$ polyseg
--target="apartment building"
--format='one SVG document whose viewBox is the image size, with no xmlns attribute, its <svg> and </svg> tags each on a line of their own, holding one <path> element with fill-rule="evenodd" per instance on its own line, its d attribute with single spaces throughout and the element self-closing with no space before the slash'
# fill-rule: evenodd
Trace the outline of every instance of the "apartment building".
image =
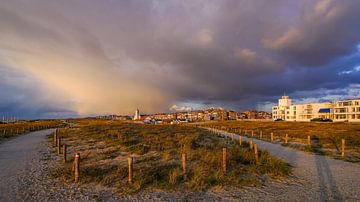
<svg viewBox="0 0 360 202">
<path fill-rule="evenodd" d="M 282 96 L 279 100 L 277 106 L 272 106 L 272 115 L 273 120 L 279 120 L 279 119 L 287 121 L 310 121 L 311 119 L 318 118 L 330 119 L 334 121 L 339 121 L 360 122 L 360 99 L 355 99 L 332 102 L 316 103 L 297 104 L 293 105 L 291 99 L 287 96 Z"/>
</svg>

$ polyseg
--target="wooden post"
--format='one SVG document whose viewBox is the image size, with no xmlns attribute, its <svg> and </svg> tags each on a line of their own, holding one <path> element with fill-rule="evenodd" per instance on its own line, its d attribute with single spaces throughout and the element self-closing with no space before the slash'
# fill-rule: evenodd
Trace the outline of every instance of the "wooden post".
<svg viewBox="0 0 360 202">
<path fill-rule="evenodd" d="M 58 150 L 58 154 L 61 154 L 61 138 L 58 138 L 58 147 L 57 145 Z"/>
<path fill-rule="evenodd" d="M 223 148 L 223 158 L 222 161 L 223 159 L 222 165 L 224 174 L 225 172 L 226 174 L 227 166 L 227 148 Z"/>
<path fill-rule="evenodd" d="M 311 141 L 310 136 L 307 136 L 307 143 L 310 147 L 311 144 Z"/>
<path fill-rule="evenodd" d="M 239 144 L 241 147 L 242 143 L 242 135 L 240 135 L 239 138 Z"/>
<path fill-rule="evenodd" d="M 57 131 L 55 129 L 54 136 L 54 145 L 57 146 Z"/>
<path fill-rule="evenodd" d="M 253 148 L 253 140 L 251 139 L 249 143 L 250 150 L 254 149 Z"/>
<path fill-rule="evenodd" d="M 133 182 L 133 157 L 128 157 L 128 182 L 131 183 Z"/>
<path fill-rule="evenodd" d="M 186 172 L 186 161 L 187 157 L 186 153 L 182 153 L 182 168 L 183 180 L 185 181 L 187 179 Z"/>
<path fill-rule="evenodd" d="M 286 134 L 285 137 L 285 144 L 289 143 L 288 142 L 288 134 Z"/>
<path fill-rule="evenodd" d="M 67 145 L 65 144 L 63 144 L 63 160 L 65 164 L 67 160 Z"/>
<path fill-rule="evenodd" d="M 256 144 L 254 144 L 254 151 L 255 161 L 257 165 L 258 163 L 259 160 L 258 159 L 258 145 Z"/>
<path fill-rule="evenodd" d="M 273 133 L 272 132 L 271 135 L 271 143 L 274 139 Z"/>
<path fill-rule="evenodd" d="M 345 156 L 345 139 L 342 139 L 341 155 L 343 159 Z"/>
<path fill-rule="evenodd" d="M 79 178 L 80 162 L 80 153 L 76 153 L 74 160 L 74 176 L 75 182 L 78 182 Z"/>
<path fill-rule="evenodd" d="M 251 137 L 254 137 L 254 131 L 252 129 L 251 133 Z"/>
<path fill-rule="evenodd" d="M 262 129 L 260 132 L 260 139 L 262 139 Z"/>
</svg>

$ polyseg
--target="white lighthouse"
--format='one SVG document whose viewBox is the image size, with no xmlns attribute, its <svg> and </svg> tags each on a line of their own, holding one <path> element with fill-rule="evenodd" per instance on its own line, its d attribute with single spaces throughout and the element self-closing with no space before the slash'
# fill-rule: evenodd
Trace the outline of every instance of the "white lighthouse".
<svg viewBox="0 0 360 202">
<path fill-rule="evenodd" d="M 135 112 L 135 114 L 133 120 L 137 120 L 141 119 L 141 116 L 138 108 Z"/>
</svg>

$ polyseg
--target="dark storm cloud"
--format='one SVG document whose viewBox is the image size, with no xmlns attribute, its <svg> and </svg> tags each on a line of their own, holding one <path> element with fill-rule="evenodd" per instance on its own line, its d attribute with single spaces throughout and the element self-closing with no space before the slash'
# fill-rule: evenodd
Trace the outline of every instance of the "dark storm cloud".
<svg viewBox="0 0 360 202">
<path fill-rule="evenodd" d="M 69 102 L 65 104 L 60 102 L 55 103 L 47 96 L 42 91 L 41 85 L 25 75 L 9 68 L 4 65 L 0 65 L 0 117 L 10 118 L 14 117 L 22 119 L 35 118 L 33 117 L 42 118 L 67 117 L 71 116 L 75 116 L 78 114 L 75 112 L 70 110 L 70 108 L 65 108 L 66 105 L 71 104 Z M 62 109 L 62 105 L 64 106 Z"/>
<path fill-rule="evenodd" d="M 95 92 L 101 92 L 112 105 L 105 104 L 118 113 L 128 113 L 130 109 L 142 106 L 149 112 L 162 111 L 177 103 L 189 103 L 225 106 L 235 109 L 257 108 L 261 103 L 270 103 L 285 92 L 297 98 L 304 96 L 318 98 L 324 95 L 315 92 L 319 89 L 329 94 L 333 93 L 339 96 L 337 88 L 352 88 L 351 85 L 359 83 L 357 79 L 359 73 L 349 71 L 359 64 L 360 56 L 357 46 L 360 42 L 360 0 L 315 0 L 294 1 L 282 0 L 259 0 L 255 1 L 239 0 L 158 1 L 154 0 L 114 1 L 48 1 L 36 0 L 29 3 L 13 1 L 0 4 L 2 30 L 19 36 L 15 41 L 17 45 L 0 43 L 0 50 L 39 50 L 31 46 L 25 46 L 19 38 L 33 40 L 57 54 L 66 53 L 62 60 L 64 69 L 76 70 L 82 67 L 64 61 L 90 60 L 83 65 L 92 76 L 78 79 L 80 83 L 92 83 L 95 77 L 100 88 Z M 93 109 L 94 113 L 103 112 L 101 107 L 97 107 L 93 97 L 80 92 L 91 92 L 91 89 L 79 88 L 77 92 L 81 105 Z M 138 93 L 138 103 L 126 98 Z M 111 76 L 107 75 L 96 78 L 100 71 L 110 72 Z M 35 53 L 33 57 L 40 59 L 41 54 Z M 131 90 L 127 87 L 135 84 L 140 87 L 135 87 Z M 144 92 L 148 93 L 147 99 L 142 99 Z M 119 88 L 123 94 L 116 96 Z M 47 72 L 48 78 L 55 72 Z M 69 78 L 67 74 L 63 75 L 57 77 Z M 110 85 L 99 85 L 109 81 Z M 0 62 L 8 64 L 3 58 Z M 344 71 L 351 72 L 346 74 L 340 74 Z M 66 104 L 69 98 L 63 99 Z M 49 66 L 48 68 L 62 68 Z M 105 88 L 110 90 L 102 92 Z M 72 106 L 75 111 L 77 106 Z M 125 94 L 131 91 L 130 95 Z"/>
</svg>

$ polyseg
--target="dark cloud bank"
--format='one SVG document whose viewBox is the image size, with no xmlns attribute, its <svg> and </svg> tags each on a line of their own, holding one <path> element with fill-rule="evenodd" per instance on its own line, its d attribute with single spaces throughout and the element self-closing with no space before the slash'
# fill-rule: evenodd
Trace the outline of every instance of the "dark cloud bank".
<svg viewBox="0 0 360 202">
<path fill-rule="evenodd" d="M 88 57 L 99 57 L 107 61 L 103 71 L 113 70 L 132 81 L 159 90 L 164 96 L 165 102 L 148 111 L 155 112 L 168 109 L 174 103 L 188 103 L 225 106 L 237 110 L 252 108 L 269 109 L 264 107 L 272 103 L 285 92 L 300 101 L 315 100 L 339 99 L 359 95 L 360 71 L 355 70 L 360 64 L 360 52 L 359 48 L 360 38 L 360 0 L 316 0 L 293 1 L 283 0 L 263 0 L 251 1 L 245 0 L 207 1 L 164 1 L 43 1 L 0 3 L 0 8 L 7 10 L 2 14 L 7 16 L 0 21 L 0 26 L 9 26 L 22 33 L 33 33 L 30 37 L 45 43 L 65 44 L 78 43 L 79 35 L 88 36 L 77 51 Z M 24 94 L 34 91 L 1 83 L 0 111 L 16 111 L 16 107 L 21 106 L 33 97 L 11 98 L 20 91 Z M 42 115 L 52 111 L 64 111 L 64 103 L 60 106 L 50 102 L 40 111 L 31 111 L 28 106 L 24 109 L 31 116 Z M 23 23 L 21 29 L 10 23 L 21 24 L 19 18 L 29 16 L 36 24 Z M 46 29 L 49 24 L 55 24 L 64 29 L 60 35 Z M 33 28 L 37 26 L 45 27 L 43 31 Z M 0 49 L 9 49 L 0 43 Z M 46 35 L 43 42 L 38 36 Z M 127 113 L 130 111 L 114 111 L 118 113 Z M 3 57 L 1 62 L 7 65 L 6 61 Z M 45 92 L 39 92 L 40 96 Z M 37 106 L 38 102 L 32 104 Z"/>
</svg>

